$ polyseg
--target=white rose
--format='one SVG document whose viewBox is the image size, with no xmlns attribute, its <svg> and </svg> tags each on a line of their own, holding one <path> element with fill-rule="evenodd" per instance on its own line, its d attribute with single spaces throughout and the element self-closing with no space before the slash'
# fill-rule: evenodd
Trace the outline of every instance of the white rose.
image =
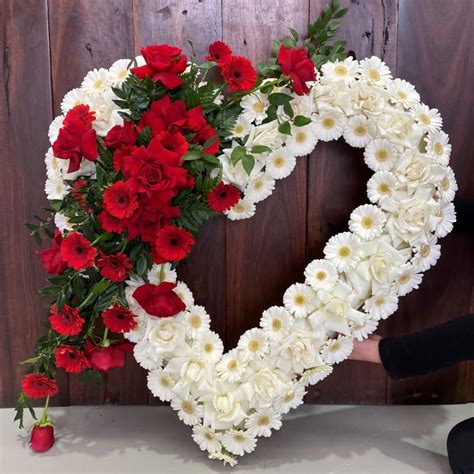
<svg viewBox="0 0 474 474">
<path fill-rule="evenodd" d="M 147 336 L 150 344 L 154 346 L 158 352 L 167 352 L 172 351 L 181 346 L 184 345 L 186 329 L 185 325 L 183 323 L 167 318 L 158 319 L 147 332 L 148 332 Z"/>
<path fill-rule="evenodd" d="M 379 116 L 386 111 L 387 107 L 388 95 L 387 91 L 378 87 L 372 86 L 359 80 L 352 88 L 352 103 L 354 110 L 358 111 L 370 118 Z"/>
<path fill-rule="evenodd" d="M 250 132 L 249 136 L 245 144 L 245 147 L 250 150 L 253 146 L 258 145 L 262 145 L 270 147 L 273 149 L 280 147 L 283 143 L 285 138 L 282 134 L 278 132 L 278 123 L 274 121 L 269 123 L 260 125 L 252 128 Z"/>
<path fill-rule="evenodd" d="M 415 188 L 419 186 L 430 182 L 432 178 L 431 169 L 431 159 L 425 155 L 419 153 L 413 150 L 407 150 L 400 158 L 400 160 L 396 167 L 399 180 L 410 188 Z"/>
<path fill-rule="evenodd" d="M 123 124 L 123 120 L 118 113 L 119 108 L 112 100 L 112 98 L 104 94 L 95 94 L 87 97 L 85 102 L 95 114 L 95 119 L 92 123 L 92 126 L 96 131 L 98 135 L 104 137 L 114 126 Z"/>
<path fill-rule="evenodd" d="M 246 376 L 246 381 L 240 386 L 245 396 L 249 403 L 255 404 L 255 402 L 262 407 L 268 406 L 272 404 L 272 400 L 280 395 L 285 386 L 285 376 L 279 369 L 270 369 L 271 364 L 262 363 L 259 367 L 250 368 Z"/>
</svg>

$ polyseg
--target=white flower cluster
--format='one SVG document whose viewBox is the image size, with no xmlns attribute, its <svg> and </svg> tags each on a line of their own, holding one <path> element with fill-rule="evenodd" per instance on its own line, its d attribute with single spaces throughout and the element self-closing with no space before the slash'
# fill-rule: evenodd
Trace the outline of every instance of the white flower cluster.
<svg viewBox="0 0 474 474">
<path fill-rule="evenodd" d="M 452 201 L 457 188 L 453 172 L 448 166 L 451 148 L 446 134 L 440 130 L 442 122 L 438 111 L 423 105 L 412 84 L 393 78 L 387 66 L 375 57 L 358 62 L 351 59 L 324 64 L 320 77 L 307 96 L 295 96 L 291 103 L 294 113 L 311 119 L 310 123 L 299 127 L 292 125 L 290 136 L 278 132 L 279 121 L 288 120 L 284 110 L 278 110 L 278 120 L 262 125 L 269 103 L 268 95 L 257 93 L 242 100 L 243 111 L 234 126 L 233 137 L 242 139 L 248 151 L 257 144 L 270 147 L 273 151 L 256 156 L 256 165 L 249 177 L 240 163 L 233 167 L 230 157 L 232 150 L 223 150 L 224 180 L 238 186 L 246 196 L 227 214 L 230 219 L 248 218 L 255 212 L 255 204 L 271 194 L 276 180 L 288 176 L 294 167 L 296 157 L 311 153 L 318 140 L 329 141 L 342 137 L 353 147 L 365 147 L 364 160 L 374 172 L 366 187 L 370 203 L 356 208 L 350 216 L 349 231 L 333 236 L 324 247 L 324 259 L 314 260 L 306 267 L 304 283 L 294 283 L 284 294 L 283 305 L 269 308 L 262 315 L 259 327 L 243 333 L 236 348 L 223 355 L 223 342 L 210 328 L 210 318 L 203 307 L 195 305 L 192 294 L 186 285 L 180 282 L 175 290 L 186 305 L 186 310 L 172 318 L 157 318 L 147 315 L 132 296 L 134 289 L 144 282 L 128 282 L 127 301 L 137 317 L 138 327 L 126 335 L 135 345 L 135 358 L 148 372 L 148 386 L 155 396 L 170 403 L 184 423 L 193 427 L 193 440 L 213 458 L 235 465 L 235 457 L 254 451 L 257 437 L 270 435 L 281 426 L 282 415 L 302 404 L 307 385 L 316 384 L 332 372 L 332 366 L 346 359 L 352 351 L 353 339 L 362 340 L 375 330 L 380 319 L 385 319 L 396 311 L 399 298 L 420 285 L 424 271 L 435 264 L 441 252 L 437 239 L 449 233 L 456 218 Z M 166 265 L 153 267 L 148 276 L 149 282 L 176 281 L 176 273 Z"/>
</svg>

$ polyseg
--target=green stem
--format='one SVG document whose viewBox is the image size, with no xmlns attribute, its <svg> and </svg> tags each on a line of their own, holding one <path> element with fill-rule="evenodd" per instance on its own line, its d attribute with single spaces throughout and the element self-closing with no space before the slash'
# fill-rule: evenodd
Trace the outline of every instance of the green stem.
<svg viewBox="0 0 474 474">
<path fill-rule="evenodd" d="M 228 102 L 225 106 L 221 107 L 221 110 L 227 108 L 236 103 L 241 101 L 246 95 L 249 95 L 255 92 L 259 91 L 265 87 L 267 87 L 270 85 L 277 85 L 280 81 L 280 77 L 272 82 L 268 82 L 260 84 L 259 86 L 252 89 L 242 96 Z"/>
<path fill-rule="evenodd" d="M 105 328 L 103 336 L 101 343 L 101 346 L 106 347 L 108 347 L 110 343 L 108 339 L 108 328 Z"/>
<path fill-rule="evenodd" d="M 164 264 L 161 264 L 160 271 L 159 279 L 160 285 L 164 280 L 165 275 L 164 272 Z"/>
<path fill-rule="evenodd" d="M 42 417 L 40 423 L 40 425 L 46 424 L 47 420 L 49 404 L 49 397 L 50 399 L 49 395 L 46 399 L 45 404 L 43 411 Z"/>
</svg>

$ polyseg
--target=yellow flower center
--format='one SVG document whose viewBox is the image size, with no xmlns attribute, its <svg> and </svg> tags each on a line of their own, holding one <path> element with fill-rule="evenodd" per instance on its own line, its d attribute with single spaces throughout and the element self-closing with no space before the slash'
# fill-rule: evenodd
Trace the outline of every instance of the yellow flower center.
<svg viewBox="0 0 474 474">
<path fill-rule="evenodd" d="M 128 70 L 124 69 L 125 70 L 121 70 L 118 74 L 117 77 L 121 80 L 125 79 L 128 73 Z"/>
<path fill-rule="evenodd" d="M 441 182 L 441 186 L 443 190 L 447 191 L 450 187 L 450 182 L 448 178 L 446 177 L 444 177 Z"/>
<path fill-rule="evenodd" d="M 346 67 L 342 65 L 338 65 L 335 67 L 335 71 L 336 75 L 340 76 L 344 76 L 347 75 L 348 71 Z"/>
<path fill-rule="evenodd" d="M 190 319 L 190 324 L 192 328 L 196 329 L 200 328 L 201 324 L 201 318 L 197 315 L 192 315 Z"/>
<path fill-rule="evenodd" d="M 361 125 L 357 125 L 354 129 L 354 134 L 358 136 L 365 136 L 367 131 L 366 127 L 365 127 Z"/>
<path fill-rule="evenodd" d="M 262 181 L 260 180 L 259 180 L 254 183 L 254 189 L 258 191 L 258 190 L 262 189 L 263 185 L 264 186 Z"/>
<path fill-rule="evenodd" d="M 284 166 L 285 162 L 284 158 L 281 156 L 277 156 L 275 157 L 274 158 L 273 163 L 276 168 L 280 168 Z"/>
<path fill-rule="evenodd" d="M 191 403 L 187 402 L 188 401 L 183 401 L 181 405 L 181 408 L 185 413 L 190 415 L 194 413 L 194 408 Z"/>
<path fill-rule="evenodd" d="M 346 258 L 350 256 L 351 252 L 351 251 L 350 247 L 346 246 L 341 246 L 338 252 L 338 255 L 343 258 Z"/>
<path fill-rule="evenodd" d="M 300 143 L 304 143 L 305 142 L 307 137 L 305 133 L 300 131 L 301 132 L 297 132 L 295 138 L 296 142 Z"/>
<path fill-rule="evenodd" d="M 420 255 L 424 258 L 428 257 L 431 251 L 430 246 L 426 244 L 424 244 L 423 246 L 422 244 L 420 251 Z"/>
<path fill-rule="evenodd" d="M 272 322 L 272 330 L 277 331 L 281 330 L 282 326 L 282 324 L 281 320 L 277 319 L 273 319 Z"/>
<path fill-rule="evenodd" d="M 161 380 L 161 385 L 165 387 L 170 387 L 170 382 L 168 378 L 164 377 L 162 377 Z"/>
<path fill-rule="evenodd" d="M 387 150 L 385 149 L 378 149 L 375 154 L 375 157 L 378 162 L 384 162 L 388 160 L 389 156 L 389 154 Z"/>
<path fill-rule="evenodd" d="M 204 435 L 204 436 L 208 441 L 212 441 L 214 439 L 213 435 L 209 432 L 206 432 Z"/>
<path fill-rule="evenodd" d="M 294 303 L 298 306 L 301 306 L 305 304 L 306 300 L 305 296 L 301 294 L 297 295 L 296 295 L 294 299 Z"/>
<path fill-rule="evenodd" d="M 260 426 L 265 426 L 269 424 L 270 422 L 270 420 L 268 416 L 264 415 L 260 417 L 259 417 L 257 421 L 257 425 Z"/>
<path fill-rule="evenodd" d="M 244 126 L 241 124 L 236 124 L 234 128 L 234 132 L 235 134 L 239 134 L 243 133 L 244 129 Z"/>
<path fill-rule="evenodd" d="M 264 109 L 264 105 L 261 101 L 257 101 L 253 106 L 254 111 L 257 113 L 262 113 Z"/>
<path fill-rule="evenodd" d="M 213 352 L 214 347 L 213 344 L 210 343 L 206 343 L 204 346 L 204 352 L 209 353 Z"/>
<path fill-rule="evenodd" d="M 378 306 L 381 306 L 385 304 L 385 300 L 382 298 L 378 298 L 375 300 L 375 304 Z"/>
<path fill-rule="evenodd" d="M 388 184 L 384 183 L 380 183 L 378 187 L 378 189 L 379 193 L 383 195 L 384 194 L 388 194 L 390 190 Z"/>
<path fill-rule="evenodd" d="M 227 366 L 228 370 L 235 370 L 237 367 L 237 362 L 235 360 L 231 360 L 228 364 Z"/>
<path fill-rule="evenodd" d="M 249 351 L 253 352 L 257 352 L 261 347 L 261 344 L 259 340 L 254 339 L 249 342 L 248 347 Z"/>
<path fill-rule="evenodd" d="M 102 80 L 96 80 L 94 83 L 94 88 L 98 89 L 102 88 L 104 84 Z"/>
<path fill-rule="evenodd" d="M 366 217 L 362 218 L 361 223 L 362 227 L 366 228 L 364 229 L 369 229 L 373 227 L 374 223 L 374 222 L 373 218 L 369 216 L 364 216 Z"/>
<path fill-rule="evenodd" d="M 378 81 L 380 80 L 380 76 L 379 72 L 375 69 L 371 69 L 368 74 L 369 78 L 374 81 Z"/>
<path fill-rule="evenodd" d="M 429 125 L 431 124 L 431 120 L 429 116 L 427 114 L 423 113 L 419 117 L 421 121 L 424 125 Z"/>
<path fill-rule="evenodd" d="M 323 119 L 321 123 L 323 127 L 327 129 L 331 129 L 335 126 L 336 122 L 334 118 L 330 117 L 327 117 Z"/>
<path fill-rule="evenodd" d="M 341 349 L 341 345 L 339 341 L 337 341 L 331 345 L 330 348 L 330 352 L 334 352 L 333 353 L 337 352 Z"/>
<path fill-rule="evenodd" d="M 402 91 L 398 91 L 397 96 L 398 94 L 399 99 L 404 100 L 408 97 L 407 96 L 406 92 Z"/>
<path fill-rule="evenodd" d="M 245 210 L 245 208 L 243 204 L 239 203 L 235 205 L 233 209 L 234 209 L 235 212 L 240 213 L 244 212 Z"/>
<path fill-rule="evenodd" d="M 316 279 L 319 281 L 324 281 L 327 277 L 327 273 L 325 271 L 321 270 L 316 273 Z"/>
<path fill-rule="evenodd" d="M 442 155 L 444 150 L 442 144 L 438 142 L 436 142 L 433 147 L 435 154 L 439 155 L 438 156 Z"/>
<path fill-rule="evenodd" d="M 236 442 L 241 443 L 245 441 L 245 437 L 243 435 L 238 433 L 239 434 L 235 434 L 233 437 Z"/>
<path fill-rule="evenodd" d="M 406 284 L 410 280 L 410 276 L 409 274 L 405 274 L 401 276 L 400 275 L 399 282 L 401 284 Z"/>
<path fill-rule="evenodd" d="M 295 395 L 294 392 L 288 392 L 283 399 L 284 402 L 287 403 L 288 403 L 293 400 Z"/>
</svg>

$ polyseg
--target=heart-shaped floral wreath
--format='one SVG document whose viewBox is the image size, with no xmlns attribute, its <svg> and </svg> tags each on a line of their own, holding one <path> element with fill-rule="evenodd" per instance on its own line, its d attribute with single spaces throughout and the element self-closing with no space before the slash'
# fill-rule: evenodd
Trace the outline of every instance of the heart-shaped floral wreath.
<svg viewBox="0 0 474 474">
<path fill-rule="evenodd" d="M 58 390 L 54 377 L 57 367 L 70 373 L 82 373 L 83 380 L 123 365 L 125 354 L 133 345 L 117 337 L 121 333 L 134 344 L 134 357 L 148 371 L 148 389 L 163 401 L 170 401 L 182 422 L 193 427 L 193 439 L 212 458 L 235 464 L 235 457 L 255 450 L 257 436 L 267 437 L 280 428 L 282 415 L 302 404 L 306 386 L 317 383 L 334 371 L 332 366 L 346 359 L 352 351 L 353 339 L 363 340 L 397 309 L 398 298 L 419 287 L 423 272 L 435 264 L 441 252 L 437 240 L 452 230 L 455 214 L 452 202 L 457 186 L 452 169 L 448 166 L 450 146 L 438 111 L 421 103 L 415 87 L 402 79 L 393 79 L 388 67 L 377 57 L 357 61 L 344 55 L 342 42 L 321 45 L 322 32 L 331 37 L 330 23 L 345 13 L 334 1 L 318 21 L 309 27 L 309 38 L 302 42 L 294 31 L 292 37 L 275 42 L 278 57 L 260 67 L 261 77 L 245 57 L 234 56 L 228 46 L 221 42 L 211 43 L 206 63 L 189 62 L 180 49 L 166 45 L 144 47 L 141 57 L 116 61 L 110 68 L 89 71 L 79 88 L 67 93 L 61 105 L 63 114 L 54 120 L 48 132 L 52 146 L 46 154 L 47 178 L 50 217 L 28 227 L 39 240 L 43 230 L 53 238 L 53 247 L 39 252 L 49 277 L 50 285 L 40 291 L 55 300 L 49 311 L 50 332 L 38 342 L 36 355 L 26 361 L 30 367 L 22 382 L 16 417 L 21 420 L 30 398 L 48 397 L 42 419 L 34 429 L 48 428 L 47 402 Z M 366 185 L 369 202 L 350 213 L 349 231 L 333 236 L 324 247 L 324 259 L 311 261 L 304 271 L 304 282 L 291 285 L 283 296 L 283 304 L 263 311 L 259 326 L 243 333 L 236 348 L 223 354 L 223 342 L 211 328 L 206 309 L 195 304 L 191 290 L 176 278 L 176 263 L 187 256 L 203 221 L 222 212 L 232 221 L 254 216 L 256 204 L 271 195 L 277 180 L 288 177 L 298 157 L 311 153 L 318 141 L 345 140 L 351 146 L 365 148 L 364 161 L 374 173 Z M 57 230 L 52 234 L 48 226 L 54 217 Z M 319 49 L 312 43 L 315 38 L 320 40 Z"/>
</svg>

